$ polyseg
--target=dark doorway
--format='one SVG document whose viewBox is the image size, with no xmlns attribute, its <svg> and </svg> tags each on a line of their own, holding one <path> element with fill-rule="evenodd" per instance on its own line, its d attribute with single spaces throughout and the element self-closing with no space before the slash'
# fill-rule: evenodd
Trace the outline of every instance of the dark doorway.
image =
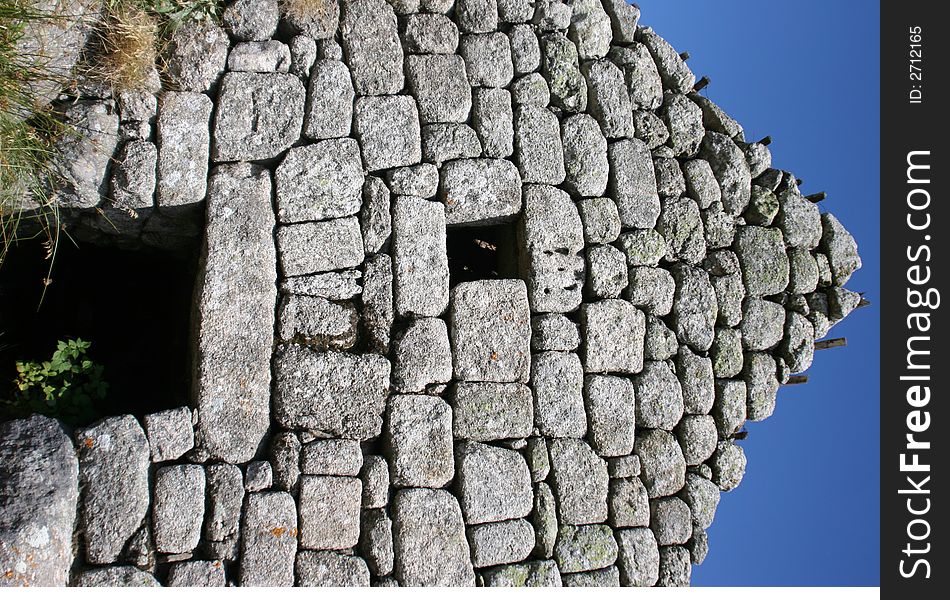
<svg viewBox="0 0 950 600">
<path fill-rule="evenodd" d="M 503 279 L 518 278 L 518 269 L 516 243 L 516 231 L 514 222 L 499 225 L 476 227 L 456 227 L 447 230 L 447 248 L 450 276 L 450 285 L 454 286 L 462 282 L 485 279 Z"/>
<path fill-rule="evenodd" d="M 110 385 L 105 399 L 93 405 L 98 417 L 122 414 L 140 415 L 189 404 L 190 368 L 189 344 L 191 303 L 197 260 L 157 251 L 136 251 L 74 243 L 68 240 L 60 242 L 45 295 L 40 302 L 50 263 L 44 259 L 44 249 L 37 243 L 22 243 L 11 249 L 0 272 L 0 397 L 12 394 L 16 360 L 49 360 L 58 340 L 81 338 L 92 343 L 87 357 L 104 367 L 103 379 Z"/>
</svg>

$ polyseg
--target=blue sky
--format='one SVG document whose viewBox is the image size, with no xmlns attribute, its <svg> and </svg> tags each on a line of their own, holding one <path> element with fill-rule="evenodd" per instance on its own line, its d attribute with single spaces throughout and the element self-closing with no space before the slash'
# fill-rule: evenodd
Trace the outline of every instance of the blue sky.
<svg viewBox="0 0 950 600">
<path fill-rule="evenodd" d="M 708 75 L 712 81 L 705 93 L 743 124 L 748 140 L 772 135 L 773 165 L 803 178 L 803 193 L 828 192 L 821 209 L 833 212 L 857 239 L 864 266 L 847 284 L 874 302 L 834 328 L 828 337 L 847 337 L 848 347 L 818 352 L 806 385 L 782 388 L 773 418 L 748 427 L 750 434 L 744 445 L 749 463 L 744 481 L 736 490 L 723 494 L 715 522 L 709 531 L 711 551 L 705 563 L 693 570 L 693 585 L 879 585 L 879 250 L 879 6 L 877 2 L 830 0 L 640 0 L 642 25 L 651 26 L 679 50 L 690 52 L 689 64 L 698 77 Z"/>
</svg>

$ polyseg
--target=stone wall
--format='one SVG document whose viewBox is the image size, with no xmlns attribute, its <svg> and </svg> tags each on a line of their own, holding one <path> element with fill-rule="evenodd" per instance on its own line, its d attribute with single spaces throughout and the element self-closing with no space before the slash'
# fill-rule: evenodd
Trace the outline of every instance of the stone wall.
<svg viewBox="0 0 950 600">
<path fill-rule="evenodd" d="M 142 227 L 128 227 L 130 238 L 182 234 L 165 216 L 204 203 L 206 219 L 196 300 L 194 406 L 136 418 L 113 417 L 68 435 L 54 422 L 43 418 L 7 423 L 0 430 L 0 467 L 49 472 L 55 511 L 15 513 L 41 491 L 22 484 L 0 488 L 13 502 L 1 511 L 0 582 L 155 585 L 688 585 L 692 563 L 702 563 L 720 493 L 737 487 L 745 471 L 742 425 L 771 416 L 780 386 L 812 363 L 814 342 L 860 304 L 860 296 L 843 288 L 860 263 L 855 242 L 837 220 L 799 192 L 796 176 L 773 168 L 766 144 L 745 141 L 741 126 L 694 88 L 696 80 L 683 58 L 651 29 L 638 26 L 639 10 L 621 0 L 532 1 L 520 0 L 343 0 L 308 18 L 282 16 L 276 1 L 236 1 L 224 13 L 226 31 L 207 24 L 180 31 L 168 70 L 177 91 L 81 101 L 76 108 L 119 142 L 92 157 L 105 166 L 118 147 L 109 181 L 113 201 L 152 211 Z M 454 229 L 515 222 L 519 277 L 468 281 L 452 286 L 446 238 Z M 43 568 L 23 558 L 28 527 L 47 528 L 30 556 L 50 555 Z M 95 185 L 76 186 L 70 200 L 79 206 L 102 204 Z"/>
</svg>

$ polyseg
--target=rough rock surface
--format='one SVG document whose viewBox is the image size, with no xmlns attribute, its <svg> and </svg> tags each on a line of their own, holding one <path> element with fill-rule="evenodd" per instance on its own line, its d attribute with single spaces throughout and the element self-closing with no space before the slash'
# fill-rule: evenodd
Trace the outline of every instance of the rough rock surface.
<svg viewBox="0 0 950 600">
<path fill-rule="evenodd" d="M 79 493 L 78 462 L 71 441 L 60 423 L 46 417 L 34 416 L 28 419 L 9 421 L 0 425 L 0 572 L 6 575 L 4 585 L 29 586 L 65 586 L 73 559 L 72 538 L 76 517 L 75 508 Z"/>
<path fill-rule="evenodd" d="M 864 303 L 843 286 L 860 266 L 857 243 L 836 218 L 799 191 L 800 180 L 774 167 L 767 144 L 746 142 L 743 130 L 719 105 L 695 90 L 696 78 L 682 54 L 640 21 L 640 8 L 621 0 L 335 0 L 320 2 L 226 1 L 220 25 L 193 22 L 175 32 L 162 82 L 154 71 L 144 91 L 114 93 L 81 77 L 64 117 L 84 135 L 63 137 L 57 201 L 80 240 L 134 248 L 155 246 L 200 259 L 193 322 L 194 396 L 169 399 L 182 407 L 142 416 L 113 417 L 79 430 L 77 468 L 54 426 L 38 426 L 35 444 L 0 439 L 17 449 L 0 469 L 22 468 L 53 486 L 51 501 L 22 507 L 46 488 L 16 483 L 18 496 L 0 511 L 0 558 L 33 547 L 44 562 L 18 561 L 0 583 L 38 583 L 42 577 L 84 585 L 684 585 L 708 551 L 707 529 L 721 494 L 741 483 L 746 463 L 740 432 L 744 423 L 771 417 L 789 375 L 809 368 L 817 339 Z"/>
</svg>

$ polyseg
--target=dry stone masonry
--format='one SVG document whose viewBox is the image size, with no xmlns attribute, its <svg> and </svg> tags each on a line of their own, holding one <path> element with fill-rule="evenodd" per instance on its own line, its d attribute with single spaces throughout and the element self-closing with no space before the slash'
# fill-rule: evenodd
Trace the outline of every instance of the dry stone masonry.
<svg viewBox="0 0 950 600">
<path fill-rule="evenodd" d="M 192 406 L 137 418 L 118 415 L 70 433 L 54 420 L 38 417 L 0 424 L 0 585 L 316 586 L 688 586 L 691 564 L 702 563 L 720 494 L 740 484 L 747 462 L 736 433 L 773 413 L 779 387 L 812 363 L 814 344 L 862 301 L 843 287 L 861 263 L 854 240 L 838 221 L 800 193 L 795 175 L 772 168 L 767 145 L 745 140 L 741 126 L 693 86 L 697 80 L 680 54 L 639 20 L 639 9 L 623 0 L 330 0 L 308 18 L 286 15 L 277 0 L 228 2 L 221 25 L 186 25 L 173 39 L 164 92 L 80 98 L 68 115 L 89 125 L 86 139 L 73 142 L 63 207 L 103 209 L 76 217 L 100 238 L 117 234 L 96 220 L 108 215 L 126 244 L 167 245 L 200 231 L 194 214 L 206 214 L 195 302 Z M 468 235 L 499 258 L 488 277 L 466 277 L 450 241 Z"/>
</svg>

